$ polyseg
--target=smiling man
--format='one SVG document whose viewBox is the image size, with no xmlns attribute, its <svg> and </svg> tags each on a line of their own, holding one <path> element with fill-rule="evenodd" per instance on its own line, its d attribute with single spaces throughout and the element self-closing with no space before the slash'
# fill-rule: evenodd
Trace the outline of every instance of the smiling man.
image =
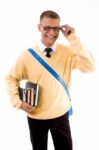
<svg viewBox="0 0 99 150">
<path fill-rule="evenodd" d="M 59 15 L 55 12 L 51 10 L 43 11 L 40 17 L 40 21 L 38 25 L 38 29 L 41 35 L 41 39 L 38 44 L 32 47 L 31 51 L 36 53 L 37 59 L 31 55 L 30 51 L 27 50 L 22 53 L 16 62 L 16 63 L 7 77 L 6 80 L 8 87 L 9 94 L 11 98 L 12 105 L 17 108 L 24 110 L 27 114 L 28 123 L 30 131 L 30 136 L 33 150 L 47 150 L 48 132 L 50 130 L 53 140 L 55 150 L 73 150 L 71 133 L 68 116 L 68 113 L 71 107 L 71 103 L 68 95 L 59 80 L 61 77 L 62 81 L 67 85 L 68 89 L 70 85 L 71 74 L 74 69 L 78 69 L 83 72 L 89 72 L 94 71 L 94 61 L 91 53 L 84 48 L 79 39 L 76 35 L 74 28 L 67 24 L 60 25 L 60 19 Z M 38 104 L 35 108 L 25 102 L 22 102 L 19 96 L 18 88 L 20 84 L 20 81 L 25 79 L 30 82 L 32 82 L 40 85 L 39 98 Z M 40 55 L 40 59 L 44 61 L 58 74 L 57 79 L 37 60 Z M 61 31 L 64 37 L 64 38 L 70 42 L 70 45 L 60 44 L 56 42 Z"/>
<path fill-rule="evenodd" d="M 59 18 L 48 18 L 46 15 L 45 17 L 41 16 L 40 23 L 38 26 L 38 28 L 41 33 L 42 39 L 41 40 L 44 45 L 48 47 L 50 47 L 54 44 L 57 39 L 59 35 L 60 28 L 59 27 L 60 22 Z"/>
</svg>

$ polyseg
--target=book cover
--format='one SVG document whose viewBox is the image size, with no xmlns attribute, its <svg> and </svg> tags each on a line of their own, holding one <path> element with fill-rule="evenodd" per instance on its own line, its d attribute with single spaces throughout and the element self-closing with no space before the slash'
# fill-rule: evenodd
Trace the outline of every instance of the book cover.
<svg viewBox="0 0 99 150">
<path fill-rule="evenodd" d="M 27 103 L 33 106 L 37 106 L 38 102 L 39 92 L 39 85 L 31 82 L 26 82 L 25 84 L 25 88 L 19 87 L 19 94 L 20 98 L 22 101 Z"/>
</svg>

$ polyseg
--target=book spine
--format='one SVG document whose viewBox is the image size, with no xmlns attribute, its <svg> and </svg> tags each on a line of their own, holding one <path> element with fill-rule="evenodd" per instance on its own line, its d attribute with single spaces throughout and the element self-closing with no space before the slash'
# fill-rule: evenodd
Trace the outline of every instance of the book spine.
<svg viewBox="0 0 99 150">
<path fill-rule="evenodd" d="M 35 106 L 37 106 L 38 100 L 39 89 L 39 85 L 37 85 L 35 98 Z"/>
<path fill-rule="evenodd" d="M 31 94 L 31 89 L 29 87 L 27 90 L 27 103 L 30 104 Z"/>
<path fill-rule="evenodd" d="M 34 106 L 34 90 L 35 89 L 31 88 L 31 105 Z"/>
<path fill-rule="evenodd" d="M 26 102 L 26 89 L 23 89 L 22 92 L 22 101 L 25 102 Z"/>
</svg>

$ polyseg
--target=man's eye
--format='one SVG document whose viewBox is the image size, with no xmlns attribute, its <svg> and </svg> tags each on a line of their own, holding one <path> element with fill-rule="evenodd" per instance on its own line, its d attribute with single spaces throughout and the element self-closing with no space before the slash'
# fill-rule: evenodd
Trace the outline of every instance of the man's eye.
<svg viewBox="0 0 99 150">
<path fill-rule="evenodd" d="M 46 31 L 50 31 L 51 27 L 44 27 L 45 32 Z"/>
<path fill-rule="evenodd" d="M 54 27 L 55 28 L 53 28 L 55 32 L 56 30 L 56 32 L 60 30 L 58 27 Z"/>
</svg>

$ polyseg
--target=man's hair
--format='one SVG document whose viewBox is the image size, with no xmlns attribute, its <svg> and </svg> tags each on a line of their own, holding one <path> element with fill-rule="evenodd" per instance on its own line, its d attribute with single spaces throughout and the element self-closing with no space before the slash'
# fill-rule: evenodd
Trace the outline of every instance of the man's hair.
<svg viewBox="0 0 99 150">
<path fill-rule="evenodd" d="M 49 10 L 42 12 L 42 14 L 40 16 L 40 21 L 45 17 L 47 17 L 53 19 L 59 19 L 60 21 L 60 19 L 59 15 L 55 12 L 51 10 Z"/>
</svg>

